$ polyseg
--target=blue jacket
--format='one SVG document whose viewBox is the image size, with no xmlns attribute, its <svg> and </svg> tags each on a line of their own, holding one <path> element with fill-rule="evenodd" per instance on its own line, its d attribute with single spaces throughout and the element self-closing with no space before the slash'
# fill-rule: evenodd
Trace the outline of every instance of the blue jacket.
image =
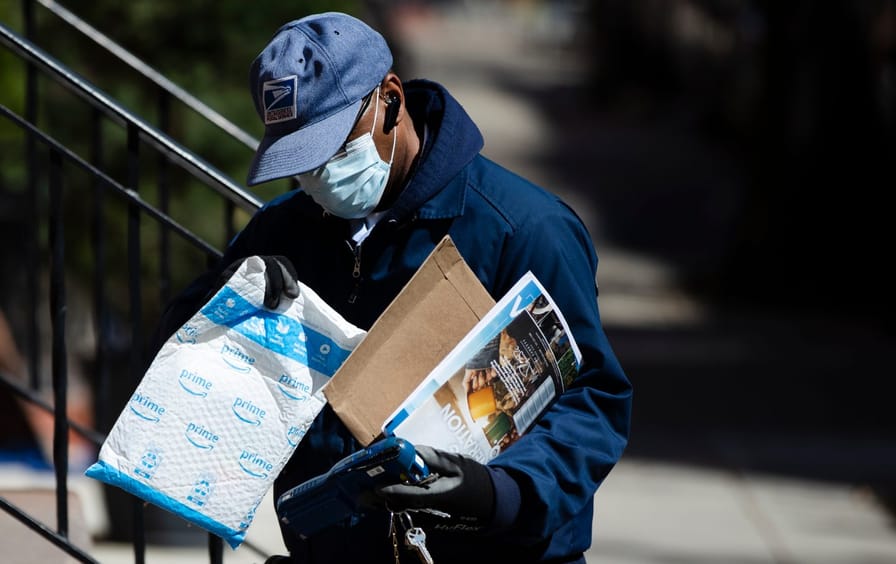
<svg viewBox="0 0 896 564">
<path fill-rule="evenodd" d="M 513 562 L 582 561 L 582 554 L 591 544 L 594 493 L 624 451 L 629 430 L 631 389 L 603 331 L 597 306 L 596 256 L 589 233 L 573 211 L 553 195 L 481 156 L 482 135 L 461 106 L 438 84 L 419 80 L 406 83 L 407 108 L 419 128 L 425 122 L 429 136 L 417 172 L 392 208 L 355 253 L 347 243 L 347 222 L 324 213 L 303 191 L 293 191 L 273 200 L 258 212 L 231 243 L 218 267 L 200 277 L 171 305 L 163 318 L 160 337 L 168 337 L 202 305 L 201 301 L 221 270 L 242 256 L 257 255 L 287 255 L 297 268 L 299 278 L 353 324 L 368 330 L 446 233 L 450 235 L 466 262 L 497 301 L 526 271 L 531 270 L 559 305 L 582 352 L 584 362 L 578 378 L 528 433 L 488 465 L 496 488 L 497 513 L 488 531 L 475 533 L 427 531 L 427 545 L 437 562 Z M 394 562 L 387 532 L 388 516 L 374 513 L 342 526 L 334 526 L 305 541 L 284 530 L 284 538 L 296 562 Z M 275 483 L 275 495 L 329 469 L 336 462 L 360 447 L 332 411 L 324 409 Z"/>
</svg>

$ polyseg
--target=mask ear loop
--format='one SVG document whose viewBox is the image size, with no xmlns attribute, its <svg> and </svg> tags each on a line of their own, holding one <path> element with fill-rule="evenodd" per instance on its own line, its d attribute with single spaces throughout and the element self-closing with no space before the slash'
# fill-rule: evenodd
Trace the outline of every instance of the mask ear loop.
<svg viewBox="0 0 896 564">
<path fill-rule="evenodd" d="M 393 137 L 393 143 L 390 158 L 389 164 L 391 168 L 391 166 L 393 162 L 396 145 L 397 137 L 397 128 L 393 127 L 392 129 Z"/>
<path fill-rule="evenodd" d="M 375 102 L 375 113 L 373 122 L 370 133 L 372 139 L 375 131 L 378 115 L 379 104 Z M 380 93 L 380 86 L 376 86 L 376 91 L 375 98 L 382 99 Z"/>
</svg>

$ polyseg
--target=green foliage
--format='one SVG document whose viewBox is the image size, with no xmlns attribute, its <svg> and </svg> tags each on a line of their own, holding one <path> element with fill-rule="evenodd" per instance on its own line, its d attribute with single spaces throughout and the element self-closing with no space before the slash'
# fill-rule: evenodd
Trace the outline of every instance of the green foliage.
<svg viewBox="0 0 896 564">
<path fill-rule="evenodd" d="M 96 0 L 92 2 L 63 3 L 79 17 L 258 140 L 263 132 L 248 92 L 248 67 L 281 24 L 318 11 L 342 11 L 361 16 L 362 2 L 246 2 L 239 0 L 134 0 L 127 2 Z M 98 127 L 91 105 L 39 72 L 37 122 L 39 128 L 87 161 L 94 162 L 116 182 L 136 190 L 143 200 L 158 206 L 160 183 L 166 182 L 171 196 L 169 215 L 187 228 L 220 249 L 229 237 L 225 208 L 216 192 L 165 161 L 146 142 L 140 145 L 139 159 L 129 161 L 126 131 L 118 124 L 104 117 Z M 34 2 L 35 36 L 31 39 L 42 50 L 153 127 L 157 128 L 242 186 L 253 151 L 176 100 L 169 100 L 170 110 L 165 120 L 160 109 L 160 88 L 84 36 L 42 6 Z M 67 265 L 77 285 L 90 286 L 97 249 L 91 238 L 95 179 L 66 164 L 65 195 Z M 127 313 L 128 205 L 112 190 L 106 190 L 106 253 L 111 266 L 107 288 L 116 310 Z M 5 119 L 0 118 L 0 193 L 23 193 L 27 186 L 24 134 Z M 147 320 L 155 320 L 164 283 L 159 280 L 160 231 L 154 220 L 145 216 L 141 220 L 141 270 L 150 295 L 143 307 Z M 25 63 L 4 47 L 0 47 L 0 103 L 22 116 L 25 104 Z M 174 237 L 171 244 L 175 254 L 170 291 L 176 292 L 203 269 L 204 256 Z M 22 3 L 10 0 L 0 4 L 0 22 L 23 36 Z M 36 187 L 42 211 L 46 208 L 48 152 L 41 146 Z M 253 191 L 264 201 L 291 188 L 288 180 L 266 184 Z M 237 210 L 233 215 L 237 229 L 247 221 L 249 214 Z M 46 229 L 41 226 L 42 264 L 46 266 Z M 140 171 L 137 184 L 128 186 L 134 166 Z M 21 249 L 3 248 L 5 257 L 15 256 Z M 90 141 L 99 131 L 102 143 L 95 147 Z"/>
</svg>

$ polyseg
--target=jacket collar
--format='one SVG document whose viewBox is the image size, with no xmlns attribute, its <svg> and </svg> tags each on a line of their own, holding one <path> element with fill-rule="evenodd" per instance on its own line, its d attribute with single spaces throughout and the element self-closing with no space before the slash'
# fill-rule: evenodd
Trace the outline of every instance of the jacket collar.
<svg viewBox="0 0 896 564">
<path fill-rule="evenodd" d="M 456 217 L 462 215 L 464 210 L 467 179 L 468 175 L 468 170 L 464 167 L 455 177 L 420 208 L 417 213 L 418 217 L 422 219 L 444 219 Z"/>
<path fill-rule="evenodd" d="M 389 211 L 389 218 L 401 221 L 415 214 L 419 218 L 436 219 L 455 217 L 463 212 L 467 176 L 466 167 L 479 153 L 483 146 L 483 138 L 478 128 L 460 104 L 439 84 L 424 80 L 412 80 L 405 84 L 407 108 L 415 123 L 426 127 L 428 134 L 419 165 L 410 182 Z"/>
</svg>

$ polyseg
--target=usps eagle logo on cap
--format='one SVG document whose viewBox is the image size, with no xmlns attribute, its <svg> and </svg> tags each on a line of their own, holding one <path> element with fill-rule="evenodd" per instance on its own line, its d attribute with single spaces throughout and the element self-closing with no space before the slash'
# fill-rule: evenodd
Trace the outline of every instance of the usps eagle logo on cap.
<svg viewBox="0 0 896 564">
<path fill-rule="evenodd" d="M 297 75 L 282 78 L 264 82 L 263 86 L 262 97 L 264 108 L 264 121 L 266 125 L 282 122 L 295 118 L 297 113 L 296 102 Z"/>
</svg>

